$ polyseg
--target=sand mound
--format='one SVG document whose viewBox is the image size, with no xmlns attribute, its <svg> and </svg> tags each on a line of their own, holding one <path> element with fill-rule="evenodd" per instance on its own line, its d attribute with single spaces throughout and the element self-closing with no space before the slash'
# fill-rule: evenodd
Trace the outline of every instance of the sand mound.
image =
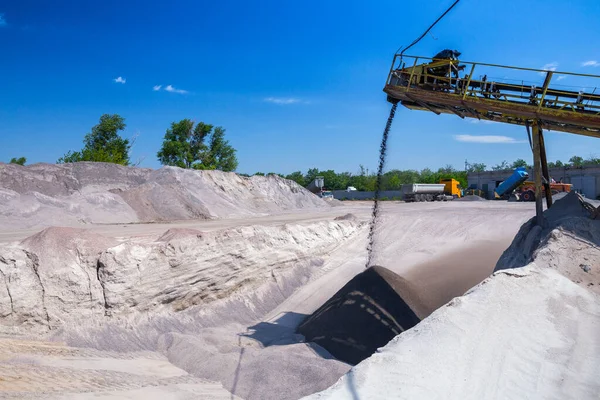
<svg viewBox="0 0 600 400">
<path fill-rule="evenodd" d="M 8 330 L 31 327 L 33 329 L 48 329 L 60 326 L 65 318 L 77 317 L 83 318 L 104 313 L 104 301 L 101 285 L 97 278 L 96 262 L 101 252 L 116 242 L 82 229 L 66 228 L 49 228 L 23 241 L 20 246 L 0 248 L 0 271 L 5 278 L 3 287 L 0 291 L 0 299 L 7 300 L 4 305 L 10 305 L 10 313 L 0 313 L 0 325 Z"/>
<path fill-rule="evenodd" d="M 395 336 L 417 324 L 419 319 L 399 295 L 406 284 L 401 277 L 384 268 L 375 266 L 368 269 L 355 277 L 298 327 L 298 332 L 305 336 L 307 341 L 312 341 L 322 346 L 338 359 L 352 364 L 356 364 L 373 354 L 378 348 L 384 346 Z"/>
<path fill-rule="evenodd" d="M 155 313 L 179 311 L 227 297 L 242 290 L 252 290 L 294 268 L 301 267 L 309 270 L 318 268 L 320 255 L 325 255 L 359 231 L 360 225 L 350 221 L 328 221 L 297 225 L 243 227 L 205 233 L 191 229 L 171 229 L 154 241 L 129 241 L 120 243 L 82 229 L 68 228 L 49 228 L 24 240 L 21 244 L 0 247 L 0 272 L 6 279 L 0 281 L 0 325 L 3 329 L 14 330 L 34 326 L 39 330 L 53 329 L 62 326 L 68 321 L 81 321 L 82 316 L 102 319 L 107 315 L 119 316 L 145 312 Z M 295 288 L 303 282 L 294 282 Z"/>
<path fill-rule="evenodd" d="M 496 266 L 496 270 L 518 268 L 531 262 L 544 266 L 555 269 L 578 284 L 600 293 L 600 220 L 592 220 L 585 200 L 575 192 L 571 192 L 560 199 L 549 209 L 544 212 L 545 223 L 543 227 L 537 226 L 533 218 L 522 226 L 510 247 L 503 253 Z"/>
<path fill-rule="evenodd" d="M 308 397 L 306 399 L 441 399 L 530 398 L 593 399 L 600 391 L 599 371 L 600 355 L 598 328 L 600 321 L 600 299 L 585 289 L 579 287 L 554 270 L 532 266 L 511 271 L 500 271 L 464 296 L 455 299 L 409 330 L 394 338 L 389 344 L 355 367 L 328 390 Z"/>
<path fill-rule="evenodd" d="M 597 333 L 600 322 L 600 297 L 588 289 L 598 292 L 600 256 L 600 221 L 589 219 L 589 208 L 578 194 L 570 192 L 544 213 L 545 223 L 543 227 L 535 225 L 533 219 L 524 224 L 511 245 L 498 261 L 495 274 L 461 297 L 455 298 L 411 329 L 395 337 L 388 345 L 359 364 L 327 391 L 308 397 L 312 399 L 463 398 L 471 399 L 490 398 L 559 398 L 572 399 L 595 398 L 599 392 L 600 340 Z"/>
<path fill-rule="evenodd" d="M 273 175 L 247 178 L 235 174 L 218 171 L 206 171 L 186 170 L 174 167 L 164 167 L 156 171 L 112 164 L 83 162 L 63 165 L 37 164 L 26 166 L 0 164 L 0 228 L 28 228 L 55 225 L 79 226 L 83 223 L 122 223 L 254 216 L 299 209 L 327 208 L 332 206 L 295 183 Z"/>
<path fill-rule="evenodd" d="M 324 389 L 335 382 L 336 378 L 348 370 L 348 365 L 334 359 L 316 346 L 312 347 L 298 340 L 294 342 L 265 345 L 244 335 L 237 335 L 226 329 L 207 328 L 195 334 L 168 333 L 160 338 L 161 352 L 179 367 L 196 376 L 222 383 L 224 387 L 232 393 L 245 399 L 255 400 L 274 399 L 294 399 Z M 314 357 L 317 351 L 324 353 L 325 357 Z M 199 362 L 199 360 L 210 360 L 210 362 Z"/>
</svg>

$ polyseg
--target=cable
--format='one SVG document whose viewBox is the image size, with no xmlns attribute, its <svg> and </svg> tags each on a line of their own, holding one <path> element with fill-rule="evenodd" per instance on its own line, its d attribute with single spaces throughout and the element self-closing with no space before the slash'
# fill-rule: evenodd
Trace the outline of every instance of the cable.
<svg viewBox="0 0 600 400">
<path fill-rule="evenodd" d="M 533 147 L 532 140 L 529 123 L 528 121 L 525 121 L 525 125 L 527 133 L 530 146 L 530 147 L 533 153 Z"/>
<path fill-rule="evenodd" d="M 460 0 L 456 0 L 435 22 L 418 38 L 410 44 L 410 45 L 403 49 L 399 56 L 403 56 L 404 52 L 416 44 L 425 36 L 426 36 L 429 31 L 457 4 Z M 397 53 L 402 47 L 401 45 L 396 52 Z"/>
</svg>

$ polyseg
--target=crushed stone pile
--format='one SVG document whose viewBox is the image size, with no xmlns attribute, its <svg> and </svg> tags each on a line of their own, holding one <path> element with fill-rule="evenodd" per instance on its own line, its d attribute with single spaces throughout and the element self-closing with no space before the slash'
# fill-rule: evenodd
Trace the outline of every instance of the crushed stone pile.
<svg viewBox="0 0 600 400">
<path fill-rule="evenodd" d="M 552 207 L 544 212 L 544 227 L 537 226 L 534 217 L 524 224 L 519 231 L 510 247 L 506 250 L 498 261 L 495 270 L 501 270 L 521 267 L 532 262 L 555 269 L 574 282 L 595 292 L 600 294 L 600 220 L 591 218 L 594 206 L 575 192 L 571 192 L 557 199 Z"/>
<path fill-rule="evenodd" d="M 334 358 L 318 345 L 308 344 L 290 327 L 260 320 L 321 271 L 329 254 L 362 232 L 365 224 L 351 220 L 338 220 L 267 226 L 256 225 L 205 232 L 193 229 L 173 228 L 156 237 L 129 238 L 122 241 L 107 238 L 81 228 L 48 228 L 18 243 L 0 245 L 0 336 L 44 338 L 79 348 L 95 349 L 131 357 L 135 354 L 160 356 L 174 366 L 200 380 L 217 382 L 235 395 L 247 399 L 295 399 L 328 387 L 349 369 L 348 365 Z M 79 379 L 88 379 L 80 374 L 73 377 L 73 388 L 79 390 Z M 212 398 L 200 395 L 192 398 Z"/>
<path fill-rule="evenodd" d="M 365 359 L 400 333 L 416 325 L 420 320 L 401 297 L 401 291 L 407 285 L 402 277 L 383 267 L 374 266 L 357 275 L 301 324 L 297 331 L 307 339 L 323 347 L 338 359 L 354 365 Z"/>
<path fill-rule="evenodd" d="M 242 217 L 282 212 L 289 210 L 327 208 L 332 206 L 294 182 L 275 176 L 255 176 L 248 178 L 226 172 L 186 170 L 174 167 L 164 167 L 158 170 L 145 169 L 104 163 L 81 162 L 60 165 L 48 164 L 35 164 L 27 166 L 0 163 L 0 228 L 35 228 L 55 225 L 68 226 L 78 226 L 88 223 L 124 223 Z"/>
<path fill-rule="evenodd" d="M 273 226 L 250 226 L 203 233 L 192 229 L 170 229 L 154 242 L 129 240 L 121 243 L 80 228 L 48 228 L 19 243 L 0 246 L 0 290 L 0 333 L 47 331 L 61 327 L 68 322 L 110 316 L 119 317 L 142 312 L 153 313 L 180 311 L 230 296 L 242 290 L 251 290 L 294 269 L 316 269 L 322 262 L 319 257 L 334 249 L 360 229 L 360 224 L 353 221 L 324 221 L 308 224 Z M 294 288 L 302 285 L 301 273 L 290 286 Z"/>
<path fill-rule="evenodd" d="M 461 198 L 454 200 L 457 201 L 487 201 L 487 200 L 479 196 L 473 195 L 468 195 Z"/>
<path fill-rule="evenodd" d="M 600 220 L 589 218 L 595 210 L 575 192 L 566 195 L 544 213 L 544 227 L 536 226 L 534 218 L 523 225 L 511 245 L 498 261 L 494 274 L 462 296 L 455 298 L 415 326 L 397 336 L 377 352 L 356 366 L 330 388 L 305 399 L 370 399 L 459 398 L 469 399 L 492 398 L 550 398 L 581 399 L 596 398 L 600 390 L 600 337 L 597 330 L 600 325 L 600 296 L 598 290 L 600 283 Z"/>
</svg>

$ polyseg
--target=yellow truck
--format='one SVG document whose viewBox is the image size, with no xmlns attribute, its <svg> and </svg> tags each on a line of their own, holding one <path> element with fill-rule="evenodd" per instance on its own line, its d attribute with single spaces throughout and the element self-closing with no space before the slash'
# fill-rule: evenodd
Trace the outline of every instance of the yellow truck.
<svg viewBox="0 0 600 400">
<path fill-rule="evenodd" d="M 449 178 L 445 179 L 440 179 L 440 183 L 442 183 L 445 185 L 444 192 L 445 194 L 453 196 L 455 198 L 461 198 L 462 196 L 462 189 L 459 182 L 455 179 Z"/>
<path fill-rule="evenodd" d="M 447 201 L 462 197 L 462 189 L 458 181 L 454 179 L 449 178 L 447 179 L 441 179 L 438 184 L 422 184 L 424 183 L 406 184 L 402 185 L 401 189 L 404 202 L 411 202 L 436 201 Z"/>
</svg>

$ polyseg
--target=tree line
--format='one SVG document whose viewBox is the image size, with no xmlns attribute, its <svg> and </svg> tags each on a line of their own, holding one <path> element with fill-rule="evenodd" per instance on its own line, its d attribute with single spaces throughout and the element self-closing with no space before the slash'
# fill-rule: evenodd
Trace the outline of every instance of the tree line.
<svg viewBox="0 0 600 400">
<path fill-rule="evenodd" d="M 191 169 L 233 171 L 238 167 L 236 151 L 225 138 L 225 128 L 201 122 L 196 123 L 188 118 L 172 123 L 165 133 L 161 147 L 156 156 L 162 165 L 174 166 Z M 106 162 L 124 165 L 138 165 L 131 162 L 130 151 L 136 139 L 124 139 L 119 133 L 126 128 L 125 119 L 117 114 L 104 114 L 99 118 L 99 123 L 92 127 L 90 132 L 84 136 L 82 150 L 70 151 L 58 159 L 57 163 L 69 163 L 81 161 Z M 385 173 L 382 178 L 382 190 L 399 190 L 402 184 L 421 183 L 438 183 L 440 179 L 451 178 L 458 180 L 463 187 L 467 188 L 467 173 L 487 171 L 488 166 L 483 163 L 466 163 L 466 170 L 457 170 L 450 165 L 434 170 L 427 168 L 420 170 L 405 170 L 393 169 Z M 362 191 L 374 191 L 377 177 L 361 165 L 356 173 L 346 172 L 337 173 L 333 170 L 321 170 L 312 167 L 305 173 L 297 171 L 287 175 L 257 172 L 253 175 L 265 175 L 274 174 L 292 180 L 305 187 L 318 176 L 324 177 L 326 188 L 330 190 L 344 190 L 350 186 Z M 549 168 L 578 168 L 588 165 L 600 165 L 600 158 L 572 156 L 566 164 L 560 161 L 548 162 Z M 519 167 L 532 168 L 524 159 L 518 159 L 510 163 L 504 161 L 490 168 L 495 171 L 510 170 Z M 25 157 L 11 158 L 10 163 L 23 165 L 27 162 Z"/>
<path fill-rule="evenodd" d="M 214 169 L 225 171 L 236 171 L 238 164 L 236 151 L 225 138 L 225 129 L 201 122 L 195 123 L 188 118 L 174 123 L 166 130 L 161 147 L 156 156 L 162 165 L 174 166 L 185 168 L 209 170 Z M 130 157 L 130 151 L 135 141 L 121 137 L 119 133 L 126 128 L 125 119 L 117 114 L 105 114 L 100 117 L 99 123 L 92 128 L 90 133 L 86 134 L 83 141 L 83 148 L 78 151 L 69 151 L 58 159 L 57 163 L 70 163 L 82 161 L 103 162 L 125 165 L 132 165 Z"/>
<path fill-rule="evenodd" d="M 468 188 L 467 173 L 487 171 L 487 165 L 483 163 L 467 164 L 467 170 L 457 170 L 451 164 L 436 170 L 428 168 L 417 170 L 410 169 L 406 170 L 393 169 L 386 172 L 382 177 L 382 190 L 399 190 L 403 184 L 424 183 L 438 183 L 442 179 L 452 178 L 458 180 L 463 188 Z M 357 173 L 345 172 L 337 173 L 333 170 L 320 170 L 316 168 L 309 169 L 305 174 L 299 171 L 286 175 L 274 173 L 264 173 L 258 172 L 253 175 L 277 175 L 296 182 L 300 185 L 306 187 L 318 176 L 323 176 L 326 190 L 346 190 L 350 185 L 361 191 L 374 191 L 377 176 L 360 165 Z M 600 165 L 600 159 L 592 157 L 585 159 L 579 156 L 572 156 L 568 163 L 563 163 L 559 161 L 547 163 L 550 168 L 580 168 L 587 165 Z M 508 175 L 512 170 L 518 167 L 532 168 L 524 159 L 518 159 L 510 163 L 504 161 L 496 165 L 491 166 L 491 170 L 498 171 L 506 170 Z"/>
</svg>

